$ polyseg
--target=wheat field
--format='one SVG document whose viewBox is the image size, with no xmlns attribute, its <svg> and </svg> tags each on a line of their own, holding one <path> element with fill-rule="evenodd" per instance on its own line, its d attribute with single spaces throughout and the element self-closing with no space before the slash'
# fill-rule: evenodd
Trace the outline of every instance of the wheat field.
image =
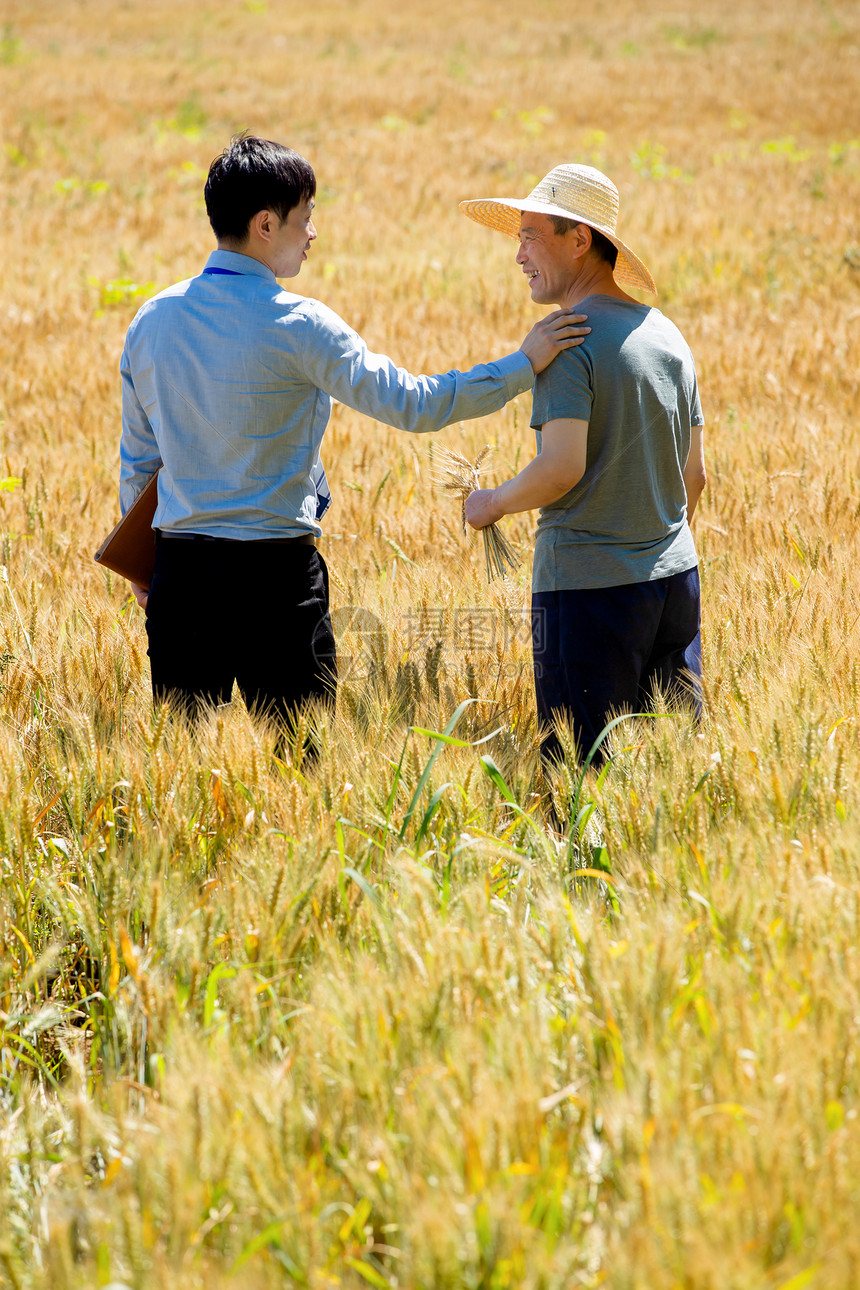
<svg viewBox="0 0 860 1290">
<path fill-rule="evenodd" d="M 282 0 L 6 0 L 0 11 L 0 440 L 0 1284 L 19 1290 L 269 1290 L 274 1287 L 680 1290 L 852 1290 L 860 1284 L 860 737 L 860 390 L 860 9 L 850 0 L 703 0 L 685 9 L 621 0 L 590 7 L 433 0 L 423 6 L 332 0 L 305 7 Z M 527 395 L 494 417 L 422 437 L 391 431 L 338 406 L 323 447 L 335 503 L 324 524 L 342 676 L 337 712 L 320 720 L 318 765 L 284 753 L 236 700 L 194 732 L 151 708 L 143 617 L 124 584 L 90 559 L 117 514 L 120 348 L 135 308 L 158 288 L 199 271 L 212 245 L 201 196 L 209 161 L 243 127 L 295 146 L 317 169 L 319 238 L 295 288 L 325 301 L 410 371 L 439 372 L 511 352 L 536 318 L 508 240 L 462 218 L 461 198 L 521 194 L 561 160 L 598 164 L 621 189 L 621 235 L 654 271 L 662 306 L 692 344 L 705 413 L 709 484 L 694 523 L 702 564 L 707 714 L 700 730 L 672 712 L 619 724 L 606 773 L 540 772 L 526 618 L 533 516 L 503 522 L 521 565 L 488 585 L 480 539 L 461 533 L 458 502 L 437 483 L 440 448 L 473 458 L 489 443 L 498 480 L 533 453 Z M 199 608 L 212 621 L 248 608 L 231 590 Z M 552 821 L 573 797 L 573 827 L 562 835 Z"/>
</svg>

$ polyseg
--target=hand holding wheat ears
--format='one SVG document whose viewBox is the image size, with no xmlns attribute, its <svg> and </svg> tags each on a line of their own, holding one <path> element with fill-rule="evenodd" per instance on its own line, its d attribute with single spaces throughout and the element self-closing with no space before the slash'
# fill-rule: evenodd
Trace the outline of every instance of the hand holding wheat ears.
<svg viewBox="0 0 860 1290">
<path fill-rule="evenodd" d="M 493 449 L 487 444 L 472 463 L 456 450 L 439 449 L 439 466 L 434 476 L 443 487 L 459 496 L 461 503 L 461 516 L 463 532 L 467 532 L 465 512 L 465 500 L 474 491 L 481 487 L 480 476 Z M 505 576 L 518 566 L 519 559 L 511 545 L 496 524 L 492 523 L 481 530 L 483 539 L 487 580 Z"/>
</svg>

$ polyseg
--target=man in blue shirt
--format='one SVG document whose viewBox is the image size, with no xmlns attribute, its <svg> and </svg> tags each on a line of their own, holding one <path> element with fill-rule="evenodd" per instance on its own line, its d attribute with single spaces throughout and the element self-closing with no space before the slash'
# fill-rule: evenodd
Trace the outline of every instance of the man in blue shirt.
<svg viewBox="0 0 860 1290">
<path fill-rule="evenodd" d="M 123 514 L 159 467 L 155 567 L 150 589 L 134 588 L 146 614 L 154 699 L 169 699 L 190 714 L 228 700 L 235 680 L 251 710 L 288 721 L 306 700 L 332 701 L 336 676 L 336 653 L 329 612 L 327 569 L 315 543 L 329 498 L 319 452 L 334 398 L 384 423 L 413 432 L 435 431 L 452 422 L 487 415 L 533 384 L 534 375 L 587 332 L 569 311 L 558 310 L 533 327 L 517 352 L 468 371 L 416 377 L 368 350 L 361 338 L 324 304 L 283 291 L 276 279 L 296 277 L 317 235 L 312 219 L 316 182 L 307 160 L 278 143 L 241 135 L 212 163 L 205 188 L 207 212 L 218 243 L 201 274 L 161 292 L 141 308 L 129 328 L 121 361 L 123 397 L 120 498 Z"/>
</svg>

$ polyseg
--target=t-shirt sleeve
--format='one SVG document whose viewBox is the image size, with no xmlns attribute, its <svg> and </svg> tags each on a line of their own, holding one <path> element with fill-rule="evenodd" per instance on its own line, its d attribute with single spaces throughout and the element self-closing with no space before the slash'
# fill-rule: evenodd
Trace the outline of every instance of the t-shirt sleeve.
<svg viewBox="0 0 860 1290">
<path fill-rule="evenodd" d="M 559 353 L 554 361 L 535 377 L 531 424 L 533 428 L 538 429 L 547 422 L 561 418 L 589 421 L 591 417 L 593 398 L 593 385 L 591 365 L 583 346 Z"/>
</svg>

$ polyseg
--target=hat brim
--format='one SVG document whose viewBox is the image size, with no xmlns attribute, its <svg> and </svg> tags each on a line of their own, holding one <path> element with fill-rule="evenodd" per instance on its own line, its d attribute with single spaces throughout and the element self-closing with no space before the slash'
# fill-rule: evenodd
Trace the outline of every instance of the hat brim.
<svg viewBox="0 0 860 1290">
<path fill-rule="evenodd" d="M 608 239 L 616 248 L 618 255 L 613 275 L 616 283 L 657 295 L 656 285 L 650 272 L 642 261 L 610 230 L 591 219 L 556 205 L 542 202 L 528 197 L 521 200 L 511 199 L 482 198 L 459 202 L 460 209 L 471 219 L 515 239 L 519 236 L 520 216 L 523 211 L 557 216 L 580 223 L 584 223 L 595 229 Z"/>
</svg>

